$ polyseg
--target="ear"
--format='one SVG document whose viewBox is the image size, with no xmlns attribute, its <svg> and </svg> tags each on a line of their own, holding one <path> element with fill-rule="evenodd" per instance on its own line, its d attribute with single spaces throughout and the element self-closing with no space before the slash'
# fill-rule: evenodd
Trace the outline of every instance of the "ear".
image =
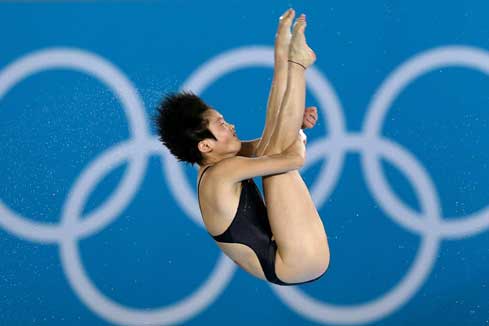
<svg viewBox="0 0 489 326">
<path fill-rule="evenodd" d="M 209 140 L 205 139 L 206 140 L 203 140 L 198 143 L 198 147 L 199 151 L 203 153 L 207 153 L 213 150 L 212 145 Z"/>
</svg>

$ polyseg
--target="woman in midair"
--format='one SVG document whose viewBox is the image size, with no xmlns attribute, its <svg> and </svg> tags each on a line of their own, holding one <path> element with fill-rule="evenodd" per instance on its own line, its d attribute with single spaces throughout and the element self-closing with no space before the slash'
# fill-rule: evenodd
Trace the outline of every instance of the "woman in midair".
<svg viewBox="0 0 489 326">
<path fill-rule="evenodd" d="M 226 121 L 219 111 L 203 102 L 199 97 L 189 92 L 174 93 L 166 96 L 158 108 L 158 112 L 154 119 L 161 141 L 178 160 L 199 165 L 197 188 L 200 207 L 205 227 L 225 254 L 250 274 L 273 283 L 283 285 L 294 285 L 314 281 L 323 275 L 329 266 L 330 254 L 325 229 L 308 190 L 298 170 L 305 164 L 305 136 L 300 128 L 313 127 L 317 119 L 317 111 L 314 107 L 305 109 L 305 70 L 314 63 L 316 56 L 307 44 L 305 37 L 306 17 L 302 15 L 296 19 L 291 34 L 291 27 L 295 14 L 294 9 L 289 9 L 281 16 L 275 40 L 274 65 L 274 74 L 267 107 L 265 126 L 261 138 L 249 141 L 240 141 L 236 134 L 234 126 Z M 264 200 L 252 178 L 262 176 Z"/>
</svg>

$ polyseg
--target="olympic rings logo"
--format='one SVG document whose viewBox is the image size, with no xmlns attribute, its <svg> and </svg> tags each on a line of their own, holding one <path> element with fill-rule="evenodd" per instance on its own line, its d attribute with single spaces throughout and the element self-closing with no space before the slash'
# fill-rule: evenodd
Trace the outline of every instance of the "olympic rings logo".
<svg viewBox="0 0 489 326">
<path fill-rule="evenodd" d="M 329 134 L 327 138 L 309 141 L 307 161 L 303 169 L 324 158 L 328 158 L 328 164 L 322 166 L 316 182 L 311 186 L 311 193 L 317 207 L 321 206 L 331 193 L 338 179 L 345 156 L 348 152 L 360 153 L 363 172 L 369 189 L 387 216 L 408 230 L 421 235 L 422 241 L 414 262 L 400 282 L 381 297 L 358 305 L 335 305 L 317 300 L 303 293 L 299 287 L 282 287 L 271 284 L 271 288 L 284 303 L 303 317 L 319 322 L 342 324 L 359 324 L 378 320 L 397 310 L 412 297 L 425 281 L 435 262 L 440 241 L 444 239 L 457 239 L 474 235 L 489 228 L 489 206 L 464 218 L 447 219 L 442 216 L 437 191 L 427 172 L 416 158 L 394 141 L 382 137 L 381 128 L 390 105 L 408 84 L 429 71 L 449 66 L 460 66 L 475 69 L 489 75 L 489 53 L 473 47 L 447 46 L 429 50 L 410 59 L 390 74 L 375 94 L 370 104 L 361 133 L 348 133 L 345 127 L 341 104 L 332 86 L 316 67 L 311 67 L 307 74 L 307 85 L 318 101 L 325 116 Z M 79 254 L 77 241 L 98 232 L 116 219 L 130 202 L 143 178 L 150 155 L 159 155 L 162 160 L 162 170 L 179 205 L 196 224 L 203 228 L 193 183 L 188 182 L 182 167 L 150 132 L 144 110 L 143 102 L 135 88 L 120 70 L 103 58 L 79 49 L 51 48 L 29 54 L 13 62 L 0 72 L 0 99 L 19 82 L 31 75 L 49 69 L 71 69 L 93 76 L 106 85 L 117 97 L 125 110 L 132 138 L 108 149 L 88 165 L 75 182 L 62 209 L 59 225 L 35 222 L 14 212 L 0 198 L 0 226 L 20 238 L 39 243 L 55 243 L 59 245 L 62 267 L 72 288 L 78 296 L 93 312 L 113 323 L 167 325 L 184 322 L 201 312 L 215 300 L 230 282 L 236 266 L 222 253 L 210 275 L 193 294 L 169 306 L 152 309 L 137 309 L 125 306 L 113 301 L 98 290 L 87 275 Z M 268 47 L 246 47 L 224 52 L 203 65 L 183 84 L 182 89 L 191 89 L 198 94 L 221 76 L 236 70 L 259 66 L 273 67 L 273 49 Z M 402 202 L 391 189 L 381 169 L 380 158 L 384 158 L 399 168 L 412 184 L 420 201 L 421 213 L 416 212 Z M 81 216 L 86 201 L 98 182 L 113 169 L 127 160 L 129 165 L 118 188 L 105 202 L 88 216 Z M 186 202 L 189 198 L 193 199 L 190 206 Z"/>
</svg>

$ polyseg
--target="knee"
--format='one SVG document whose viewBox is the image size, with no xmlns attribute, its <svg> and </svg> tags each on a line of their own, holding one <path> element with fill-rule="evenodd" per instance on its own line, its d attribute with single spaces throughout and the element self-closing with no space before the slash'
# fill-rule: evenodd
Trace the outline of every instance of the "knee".
<svg viewBox="0 0 489 326">
<path fill-rule="evenodd" d="M 330 260 L 330 253 L 329 248 L 326 244 L 326 246 L 317 247 L 310 249 L 307 253 L 306 258 L 307 262 L 306 265 L 309 272 L 311 273 L 311 277 L 314 278 L 318 277 L 326 272 L 329 266 Z"/>
<path fill-rule="evenodd" d="M 296 270 L 307 271 L 307 274 L 315 275 L 319 275 L 324 273 L 328 269 L 330 260 L 329 246 L 316 246 L 301 246 L 300 250 L 294 250 L 293 255 L 291 250 L 288 251 L 288 255 L 284 257 L 284 262 L 292 269 Z"/>
<path fill-rule="evenodd" d="M 317 269 L 318 267 L 317 273 L 315 277 L 319 277 L 319 276 L 324 274 L 328 270 L 330 262 L 330 257 L 329 250 L 327 254 L 319 258 Z"/>
</svg>

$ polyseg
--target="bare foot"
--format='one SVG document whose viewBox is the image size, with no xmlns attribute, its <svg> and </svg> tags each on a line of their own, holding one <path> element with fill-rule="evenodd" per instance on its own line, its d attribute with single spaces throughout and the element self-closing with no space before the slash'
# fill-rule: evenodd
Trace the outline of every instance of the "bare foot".
<svg viewBox="0 0 489 326">
<path fill-rule="evenodd" d="M 294 24 L 289 50 L 289 59 L 300 64 L 305 68 L 306 68 L 313 64 L 316 59 L 316 56 L 313 50 L 307 45 L 304 33 L 306 25 L 306 19 L 303 13 L 299 18 L 297 18 Z"/>
<path fill-rule="evenodd" d="M 275 36 L 275 56 L 276 60 L 282 60 L 285 62 L 287 61 L 289 52 L 289 46 L 292 35 L 290 29 L 295 13 L 294 9 L 291 8 L 284 12 L 280 18 L 277 32 Z"/>
</svg>

